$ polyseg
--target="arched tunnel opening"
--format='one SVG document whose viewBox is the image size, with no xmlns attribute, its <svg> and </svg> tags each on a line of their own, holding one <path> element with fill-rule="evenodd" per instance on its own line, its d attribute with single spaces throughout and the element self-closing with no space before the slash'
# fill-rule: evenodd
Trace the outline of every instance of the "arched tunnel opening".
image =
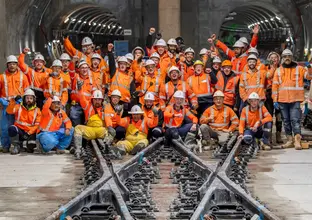
<svg viewBox="0 0 312 220">
<path fill-rule="evenodd" d="M 246 37 L 250 43 L 253 34 L 253 30 L 256 25 L 260 25 L 259 37 L 257 47 L 261 58 L 266 58 L 270 51 L 275 50 L 273 51 L 279 52 L 287 47 L 293 50 L 295 49 L 295 35 L 293 27 L 289 20 L 281 13 L 273 7 L 268 8 L 266 7 L 256 5 L 247 5 L 238 7 L 231 11 L 224 19 L 222 26 L 221 26 L 219 35 L 221 40 L 230 47 L 241 37 Z"/>
</svg>

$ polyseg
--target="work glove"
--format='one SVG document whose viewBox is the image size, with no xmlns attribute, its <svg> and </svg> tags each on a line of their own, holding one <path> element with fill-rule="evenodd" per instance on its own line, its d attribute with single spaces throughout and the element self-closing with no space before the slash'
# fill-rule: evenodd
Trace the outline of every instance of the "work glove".
<svg viewBox="0 0 312 220">
<path fill-rule="evenodd" d="M 123 110 L 123 106 L 121 105 L 117 105 L 116 104 L 115 109 L 116 112 L 119 116 L 122 110 Z"/>
<path fill-rule="evenodd" d="M 20 95 L 17 95 L 14 100 L 17 102 L 20 102 L 22 98 Z"/>
<path fill-rule="evenodd" d="M 77 83 L 78 90 L 81 90 L 84 83 L 84 81 L 82 80 L 78 80 Z"/>
<path fill-rule="evenodd" d="M 113 137 L 115 137 L 116 136 L 116 132 L 114 128 L 110 126 L 108 128 L 108 134 L 112 136 Z"/>
<path fill-rule="evenodd" d="M 27 133 L 26 132 L 23 136 L 24 141 L 25 140 L 28 140 L 30 135 Z"/>
<path fill-rule="evenodd" d="M 157 41 L 158 40 L 162 38 L 162 34 L 161 33 L 157 33 L 156 36 Z"/>
<path fill-rule="evenodd" d="M 54 77 L 59 75 L 58 74 L 57 72 L 53 72 L 49 74 L 50 77 Z"/>
<path fill-rule="evenodd" d="M 306 63 L 305 61 L 305 65 L 307 68 L 311 68 L 311 63 L 307 61 Z"/>
<path fill-rule="evenodd" d="M 155 106 L 154 108 L 153 106 L 152 111 L 156 117 L 158 114 L 158 110 Z"/>
<path fill-rule="evenodd" d="M 139 96 L 140 92 L 141 91 L 137 91 L 133 92 L 132 98 L 133 97 L 134 98 L 137 98 Z"/>
<path fill-rule="evenodd" d="M 278 102 L 275 102 L 273 103 L 274 109 L 279 110 L 279 106 Z"/>
</svg>

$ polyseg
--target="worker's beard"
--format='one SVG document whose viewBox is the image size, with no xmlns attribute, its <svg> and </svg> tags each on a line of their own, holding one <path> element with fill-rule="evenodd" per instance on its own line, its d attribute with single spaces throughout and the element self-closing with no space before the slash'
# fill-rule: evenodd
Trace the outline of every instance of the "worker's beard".
<svg viewBox="0 0 312 220">
<path fill-rule="evenodd" d="M 147 109 L 150 109 L 154 106 L 152 105 L 146 105 L 145 103 L 144 107 Z"/>
<path fill-rule="evenodd" d="M 26 102 L 23 98 L 23 104 L 26 109 L 29 109 L 35 106 L 36 105 L 36 101 L 35 100 L 32 102 Z"/>
</svg>

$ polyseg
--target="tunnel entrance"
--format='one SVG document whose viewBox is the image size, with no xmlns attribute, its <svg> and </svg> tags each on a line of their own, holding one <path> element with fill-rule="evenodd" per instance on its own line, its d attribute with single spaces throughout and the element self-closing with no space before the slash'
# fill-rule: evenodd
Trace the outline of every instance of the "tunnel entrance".
<svg viewBox="0 0 312 220">
<path fill-rule="evenodd" d="M 257 23 L 260 27 L 259 37 L 257 49 L 258 49 L 261 58 L 266 58 L 269 52 L 273 50 L 279 52 L 286 47 L 293 49 L 295 45 L 294 40 L 294 33 L 292 25 L 286 17 L 281 13 L 277 10 L 275 10 L 273 6 L 269 8 L 256 5 L 248 5 L 244 6 L 238 7 L 233 10 L 226 16 L 220 29 L 220 34 L 219 32 L 220 40 L 222 41 L 230 47 L 241 37 L 246 37 L 250 43 L 253 32 L 252 31 Z"/>
</svg>

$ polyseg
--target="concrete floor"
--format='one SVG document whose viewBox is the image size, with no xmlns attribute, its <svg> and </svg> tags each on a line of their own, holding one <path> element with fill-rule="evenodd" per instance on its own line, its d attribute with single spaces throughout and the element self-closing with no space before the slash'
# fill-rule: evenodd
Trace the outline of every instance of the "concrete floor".
<svg viewBox="0 0 312 220">
<path fill-rule="evenodd" d="M 23 154 L 15 156 L 8 154 L 0 154 L 0 165 L 1 169 L 0 182 L 0 220 L 39 220 L 43 219 L 56 210 L 62 205 L 67 203 L 70 199 L 74 197 L 78 194 L 81 181 L 79 180 L 84 170 L 83 164 L 79 161 L 75 161 L 71 155 L 49 155 Z"/>
</svg>

